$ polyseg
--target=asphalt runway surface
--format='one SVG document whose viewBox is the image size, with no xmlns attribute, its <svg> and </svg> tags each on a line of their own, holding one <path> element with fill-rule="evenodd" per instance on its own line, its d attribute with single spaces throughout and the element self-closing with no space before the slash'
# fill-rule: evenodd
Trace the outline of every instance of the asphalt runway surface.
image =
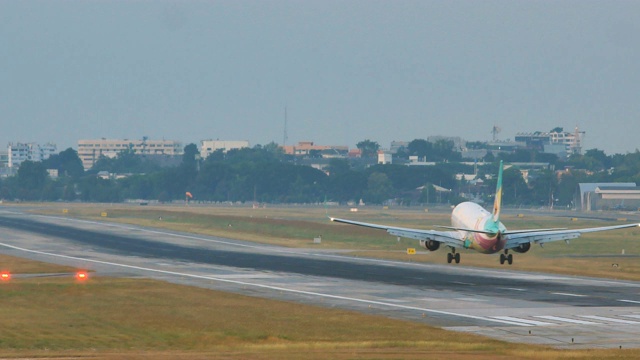
<svg viewBox="0 0 640 360">
<path fill-rule="evenodd" d="M 26 214 L 14 209 L 4 209 L 0 214 L 0 253 L 95 270 L 98 275 L 151 277 L 173 282 L 262 297 L 353 310 L 425 323 L 457 331 L 474 333 L 514 342 L 540 343 L 563 348 L 597 348 L 640 347 L 640 282 L 620 281 L 520 272 L 508 268 L 493 270 L 456 265 L 441 265 L 409 263 L 362 258 L 344 255 L 340 251 L 309 249 L 296 249 L 126 225 Z M 432 254 L 443 256 L 443 250 Z"/>
</svg>

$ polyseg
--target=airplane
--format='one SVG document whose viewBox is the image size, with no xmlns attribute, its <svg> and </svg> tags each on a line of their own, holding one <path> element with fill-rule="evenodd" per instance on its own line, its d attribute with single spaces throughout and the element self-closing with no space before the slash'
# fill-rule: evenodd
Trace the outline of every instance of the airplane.
<svg viewBox="0 0 640 360">
<path fill-rule="evenodd" d="M 508 263 L 510 266 L 513 262 L 513 255 L 508 252 L 511 250 L 518 253 L 525 253 L 530 250 L 532 244 L 542 245 L 548 242 L 563 240 L 568 243 L 570 239 L 574 239 L 585 233 L 604 231 L 636 227 L 640 227 L 640 223 L 636 223 L 599 227 L 577 229 L 559 228 L 516 230 L 508 230 L 499 219 L 502 199 L 502 186 L 503 162 L 500 161 L 494 204 L 492 214 L 474 202 L 463 202 L 454 207 L 451 217 L 451 226 L 437 226 L 451 231 L 428 230 L 390 226 L 329 217 L 330 221 L 353 225 L 385 230 L 391 235 L 419 240 L 421 246 L 430 251 L 438 250 L 441 245 L 449 247 L 450 251 L 447 255 L 447 263 L 460 263 L 460 253 L 455 251 L 461 248 L 474 250 L 486 254 L 492 254 L 500 252 L 500 264 Z"/>
</svg>

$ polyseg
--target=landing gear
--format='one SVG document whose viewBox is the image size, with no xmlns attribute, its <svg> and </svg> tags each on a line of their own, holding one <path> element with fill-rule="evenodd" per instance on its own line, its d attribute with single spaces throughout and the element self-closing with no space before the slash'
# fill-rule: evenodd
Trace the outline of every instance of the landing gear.
<svg viewBox="0 0 640 360">
<path fill-rule="evenodd" d="M 510 266 L 513 262 L 513 255 L 511 254 L 507 254 L 507 252 L 506 250 L 504 254 L 501 253 L 500 256 L 500 264 L 504 264 L 506 260 Z"/>
<path fill-rule="evenodd" d="M 457 265 L 460 261 L 460 254 L 455 252 L 455 248 L 451 248 L 451 250 L 452 252 L 447 254 L 447 261 L 448 263 L 452 263 L 454 260 Z"/>
</svg>

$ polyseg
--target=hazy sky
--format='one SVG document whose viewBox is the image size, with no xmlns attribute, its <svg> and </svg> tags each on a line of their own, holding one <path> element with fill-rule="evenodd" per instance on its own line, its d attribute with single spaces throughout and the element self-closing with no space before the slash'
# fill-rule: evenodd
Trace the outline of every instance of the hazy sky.
<svg viewBox="0 0 640 360">
<path fill-rule="evenodd" d="M 249 140 L 251 144 L 283 143 L 285 105 L 288 110 L 288 144 L 309 140 L 319 144 L 351 146 L 367 138 L 389 147 L 390 140 L 411 140 L 436 135 L 459 136 L 469 140 L 490 140 L 493 124 L 502 128 L 499 139 L 513 139 L 517 132 L 547 131 L 559 126 L 571 131 L 576 125 L 586 132 L 585 149 L 600 148 L 608 154 L 632 152 L 640 147 L 640 1 L 628 1 L 240 1 L 0 1 L 0 147 L 9 142 L 55 142 L 60 150 L 77 146 L 78 138 L 161 138 L 199 143 L 202 139 Z"/>
</svg>

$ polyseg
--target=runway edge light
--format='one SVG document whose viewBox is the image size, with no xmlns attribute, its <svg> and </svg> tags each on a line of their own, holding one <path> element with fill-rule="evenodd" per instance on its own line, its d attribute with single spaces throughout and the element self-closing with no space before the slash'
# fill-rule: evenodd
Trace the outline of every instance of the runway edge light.
<svg viewBox="0 0 640 360">
<path fill-rule="evenodd" d="M 85 271 L 78 271 L 75 276 L 77 280 L 82 281 L 84 281 L 88 279 L 88 273 Z"/>
<path fill-rule="evenodd" d="M 1 273 L 0 271 L 0 280 L 5 281 L 6 281 L 10 280 L 11 276 L 10 272 L 6 271 L 2 271 Z"/>
</svg>

